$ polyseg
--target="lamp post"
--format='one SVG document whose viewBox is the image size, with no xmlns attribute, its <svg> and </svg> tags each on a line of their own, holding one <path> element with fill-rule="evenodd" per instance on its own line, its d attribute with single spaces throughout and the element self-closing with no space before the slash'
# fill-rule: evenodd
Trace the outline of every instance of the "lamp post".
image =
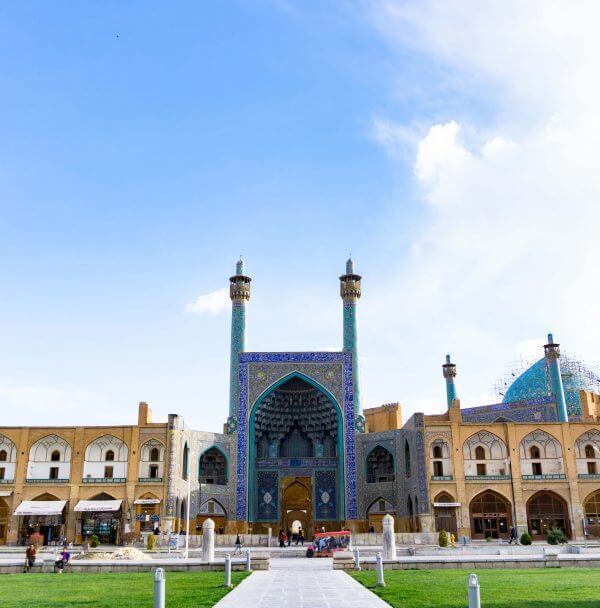
<svg viewBox="0 0 600 608">
<path fill-rule="evenodd" d="M 191 464 L 193 457 L 193 452 L 191 448 L 187 448 L 189 449 L 188 465 L 187 478 L 187 490 L 186 513 L 186 527 L 185 544 L 184 557 L 186 560 L 189 556 L 189 546 L 190 524 L 191 493 L 191 485 L 192 469 Z"/>
</svg>

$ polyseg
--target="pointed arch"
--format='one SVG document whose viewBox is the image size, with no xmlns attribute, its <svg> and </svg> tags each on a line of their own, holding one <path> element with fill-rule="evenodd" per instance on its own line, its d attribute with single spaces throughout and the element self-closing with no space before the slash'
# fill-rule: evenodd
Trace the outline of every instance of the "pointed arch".
<svg viewBox="0 0 600 608">
<path fill-rule="evenodd" d="M 59 435 L 55 434 L 49 434 L 37 440 L 30 446 L 27 473 L 27 480 L 40 480 L 47 479 L 67 481 L 70 477 L 70 472 L 72 449 L 68 441 Z"/>
<path fill-rule="evenodd" d="M 248 465 L 246 470 L 248 493 L 248 499 L 246 508 L 247 516 L 252 522 L 255 518 L 255 503 L 254 499 L 255 491 L 255 481 L 254 476 L 256 453 L 254 447 L 256 443 L 254 420 L 255 414 L 267 396 L 287 382 L 296 378 L 304 381 L 326 397 L 334 409 L 337 421 L 337 475 L 336 492 L 338 497 L 337 512 L 337 519 L 343 519 L 346 510 L 345 505 L 346 498 L 344 490 L 345 486 L 344 481 L 346 474 L 345 468 L 344 451 L 341 447 L 344 443 L 345 434 L 343 410 L 341 405 L 329 390 L 313 378 L 297 370 L 293 370 L 281 377 L 263 390 L 248 409 L 247 417 L 249 432 L 248 443 L 243 452 L 239 452 L 240 447 L 238 443 L 238 458 L 247 459 Z"/>
<path fill-rule="evenodd" d="M 201 453 L 198 460 L 198 475 L 200 483 L 219 485 L 227 485 L 228 481 L 228 474 L 229 464 L 227 455 L 223 449 L 215 443 Z"/>
<path fill-rule="evenodd" d="M 106 434 L 97 437 L 88 443 L 85 450 L 83 476 L 83 483 L 90 479 L 107 479 L 123 481 L 127 478 L 128 448 L 125 442 L 121 439 L 111 434 Z"/>
<path fill-rule="evenodd" d="M 390 450 L 381 444 L 378 444 L 371 449 L 367 455 L 365 463 L 366 471 L 366 479 L 367 483 L 372 483 L 393 482 L 395 479 L 395 466 L 393 454 Z"/>
<path fill-rule="evenodd" d="M 519 445 L 519 450 L 522 474 L 526 478 L 531 476 L 535 478 L 544 478 L 547 476 L 557 476 L 564 477 L 563 453 L 561 444 L 554 436 L 543 430 L 536 429 L 523 437 Z"/>
<path fill-rule="evenodd" d="M 487 489 L 474 496 L 469 505 L 469 509 L 471 525 L 471 537 L 477 539 L 494 538 L 492 539 L 507 538 L 512 524 L 512 509 L 511 502 L 502 494 L 496 491 Z"/>
</svg>

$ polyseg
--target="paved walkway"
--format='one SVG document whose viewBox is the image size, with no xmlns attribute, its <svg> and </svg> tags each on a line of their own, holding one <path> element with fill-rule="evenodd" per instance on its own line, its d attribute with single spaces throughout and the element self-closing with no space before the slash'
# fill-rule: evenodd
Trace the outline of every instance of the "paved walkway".
<svg viewBox="0 0 600 608">
<path fill-rule="evenodd" d="M 271 559 L 270 571 L 258 571 L 253 573 L 217 604 L 214 608 L 390 608 L 386 603 L 342 571 L 332 569 L 332 559 L 320 558 L 311 559 L 303 558 L 287 558 L 285 559 Z"/>
</svg>

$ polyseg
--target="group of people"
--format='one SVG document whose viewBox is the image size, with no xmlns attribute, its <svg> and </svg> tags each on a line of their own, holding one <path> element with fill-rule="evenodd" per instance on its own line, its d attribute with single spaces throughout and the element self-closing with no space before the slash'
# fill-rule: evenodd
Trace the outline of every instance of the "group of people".
<svg viewBox="0 0 600 608">
<path fill-rule="evenodd" d="M 62 574 L 66 566 L 70 560 L 70 555 L 67 544 L 65 544 L 62 550 L 58 555 L 54 565 L 54 571 L 58 574 Z M 32 543 L 28 546 L 26 550 L 24 572 L 28 573 L 35 563 L 37 555 L 37 545 Z"/>
<path fill-rule="evenodd" d="M 289 529 L 287 532 L 282 529 L 279 532 L 278 538 L 280 549 L 286 546 L 290 546 L 292 542 L 295 542 L 295 546 L 299 544 L 304 545 L 304 535 L 303 531 L 301 527 L 299 527 L 297 532 L 293 532 Z"/>
</svg>

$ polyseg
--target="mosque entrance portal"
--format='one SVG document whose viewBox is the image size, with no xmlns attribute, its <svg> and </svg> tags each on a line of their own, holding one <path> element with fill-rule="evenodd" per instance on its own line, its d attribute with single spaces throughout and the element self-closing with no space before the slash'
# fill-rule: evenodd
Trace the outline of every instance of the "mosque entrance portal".
<svg viewBox="0 0 600 608">
<path fill-rule="evenodd" d="M 296 535 L 299 527 L 302 527 L 304 537 L 312 536 L 312 483 L 310 477 L 289 477 L 282 479 L 282 492 L 281 511 L 282 515 L 281 528 L 287 532 L 290 531 Z"/>
</svg>

